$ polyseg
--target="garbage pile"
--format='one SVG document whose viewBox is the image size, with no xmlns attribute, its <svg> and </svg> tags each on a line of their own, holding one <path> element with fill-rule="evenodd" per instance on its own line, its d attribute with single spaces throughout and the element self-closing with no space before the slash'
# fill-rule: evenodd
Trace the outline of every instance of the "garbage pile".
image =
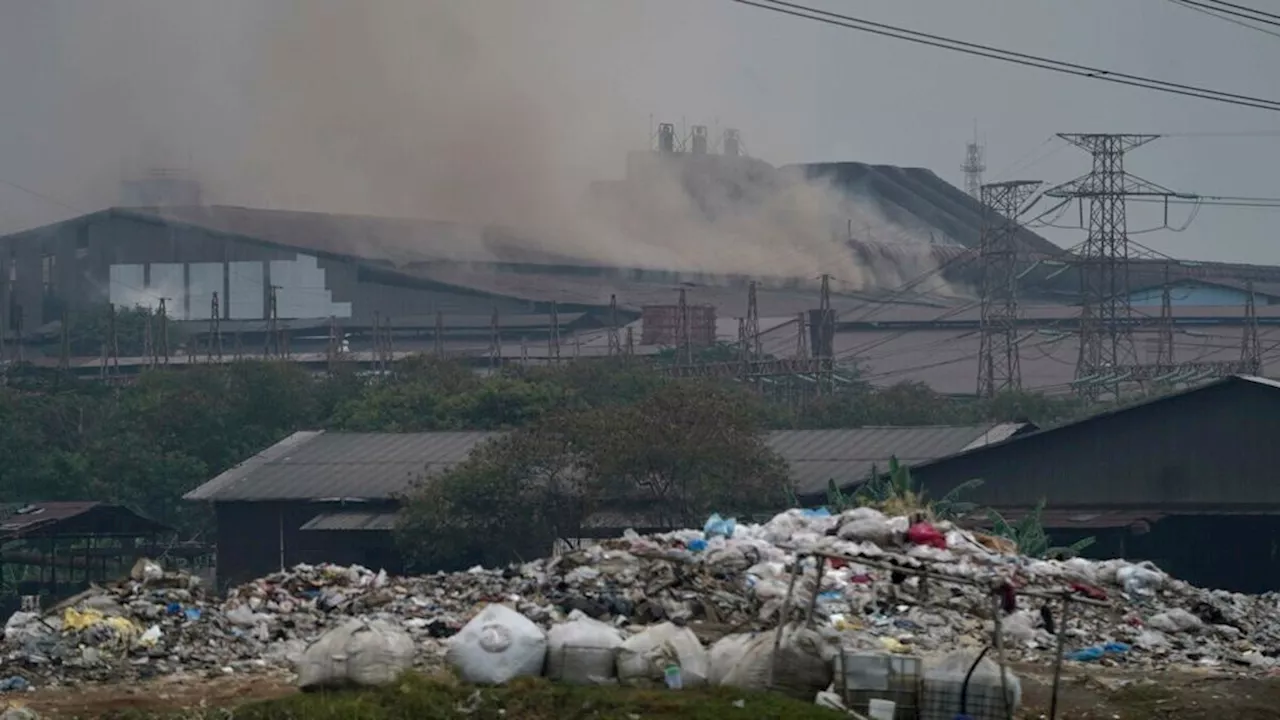
<svg viewBox="0 0 1280 720">
<path fill-rule="evenodd" d="M 210 596 L 190 577 L 141 561 L 128 581 L 89 592 L 45 614 L 17 613 L 6 624 L 0 658 L 9 672 L 35 685 L 118 680 L 173 674 L 212 675 L 296 668 L 311 642 L 354 618 L 395 626 L 412 640 L 419 668 L 441 664 L 450 639 L 487 606 L 505 605 L 545 631 L 574 618 L 588 618 L 617 631 L 621 643 L 663 622 L 693 629 L 708 645 L 723 635 L 765 630 L 805 618 L 812 606 L 814 624 L 839 647 L 927 656 L 979 649 L 991 640 L 994 620 L 999 619 L 1009 659 L 1041 662 L 1052 658 L 1061 632 L 1071 660 L 1148 667 L 1199 665 L 1258 672 L 1280 665 L 1280 603 L 1275 595 L 1251 596 L 1193 588 L 1150 565 L 1123 561 L 1039 560 L 1018 556 L 1007 541 L 939 523 L 887 516 L 861 507 L 835 516 L 824 511 L 790 510 L 759 526 L 714 517 L 704 528 L 644 537 L 633 533 L 523 565 L 412 577 L 393 577 L 359 567 L 300 565 L 235 588 L 220 600 Z M 1060 616 L 1064 594 L 1096 603 L 1074 603 L 1066 621 Z M 821 585 L 817 587 L 816 553 L 825 553 Z M 803 571 L 792 587 L 792 572 L 798 561 Z M 596 626 L 593 638 L 608 637 Z"/>
</svg>

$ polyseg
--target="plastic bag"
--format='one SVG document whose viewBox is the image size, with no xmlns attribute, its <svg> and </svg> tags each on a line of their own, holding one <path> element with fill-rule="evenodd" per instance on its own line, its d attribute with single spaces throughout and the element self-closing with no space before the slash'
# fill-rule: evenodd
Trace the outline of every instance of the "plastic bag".
<svg viewBox="0 0 1280 720">
<path fill-rule="evenodd" d="M 947 548 L 946 536 L 931 524 L 926 522 L 921 522 L 910 526 L 907 532 L 907 539 L 911 544 L 929 546 L 942 550 Z"/>
<path fill-rule="evenodd" d="M 967 652 L 957 652 L 947 655 L 935 664 L 925 667 L 922 697 L 924 701 L 921 714 L 933 713 L 929 716 L 951 717 L 959 713 L 961 689 L 968 676 L 968 712 L 976 718 L 985 710 L 992 716 L 1003 716 L 1003 705 L 1000 701 L 1001 665 L 985 657 L 974 667 L 975 654 Z M 1016 713 L 1021 701 L 1021 688 L 1019 679 L 1006 667 L 1004 671 L 1004 683 L 1008 691 L 1007 697 L 1010 709 Z M 979 691 L 979 687 L 994 688 L 995 693 Z M 974 707 L 985 703 L 986 707 Z"/>
<path fill-rule="evenodd" d="M 712 514 L 705 523 L 703 531 L 705 536 L 709 538 L 720 536 L 727 538 L 731 538 L 736 528 L 736 520 L 733 518 L 723 518 L 718 514 Z"/>
<path fill-rule="evenodd" d="M 535 677 L 541 675 L 547 651 L 547 637 L 540 628 L 523 615 L 503 605 L 491 604 L 463 627 L 461 631 L 450 640 L 445 658 L 447 663 L 456 670 L 464 682 L 475 684 L 502 684 L 519 677 Z"/>
<path fill-rule="evenodd" d="M 777 632 L 765 632 L 753 638 L 742 653 L 740 659 L 723 679 L 722 685 L 748 690 L 776 690 L 800 700 L 811 701 L 817 693 L 830 687 L 833 678 L 832 659 L 834 652 L 815 630 L 794 625 L 784 628 L 781 643 L 778 648 L 776 669 L 774 665 L 774 647 Z"/>
<path fill-rule="evenodd" d="M 1148 561 L 1134 565 L 1130 565 L 1117 569 L 1115 574 L 1116 580 L 1124 589 L 1126 593 L 1132 596 L 1146 596 L 1153 595 L 1163 584 L 1166 578 L 1165 574 Z"/>
<path fill-rule="evenodd" d="M 547 649 L 546 674 L 548 678 L 579 684 L 596 684 L 608 681 L 616 676 L 616 654 L 623 642 L 620 632 L 612 626 L 586 617 L 582 617 L 554 627 L 547 633 Z"/>
<path fill-rule="evenodd" d="M 1187 611 L 1180 609 L 1173 609 L 1153 616 L 1146 622 L 1148 626 L 1157 630 L 1172 634 L 1197 631 L 1201 629 L 1203 624 L 1199 617 Z"/>
<path fill-rule="evenodd" d="M 412 666 L 415 652 L 413 641 L 406 631 L 387 621 L 352 619 L 326 632 L 306 648 L 298 662 L 298 686 L 303 689 L 348 686 L 374 686 L 390 683 Z"/>
<path fill-rule="evenodd" d="M 665 670 L 669 665 L 676 664 L 681 668 L 682 686 L 687 688 L 705 685 L 709 673 L 707 653 L 692 630 L 667 622 L 649 628 L 625 641 L 619 649 L 617 667 L 619 681 L 630 686 L 663 683 Z"/>
<path fill-rule="evenodd" d="M 750 633 L 727 635 L 711 646 L 708 654 L 709 660 L 709 666 L 708 683 L 713 686 L 719 686 L 737 663 L 756 636 Z"/>
</svg>

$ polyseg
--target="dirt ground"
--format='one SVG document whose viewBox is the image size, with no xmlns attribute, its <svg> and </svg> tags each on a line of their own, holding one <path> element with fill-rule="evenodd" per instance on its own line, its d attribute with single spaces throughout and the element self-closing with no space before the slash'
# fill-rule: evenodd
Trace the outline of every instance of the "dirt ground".
<svg viewBox="0 0 1280 720">
<path fill-rule="evenodd" d="M 1191 672 L 1147 674 L 1119 669 L 1075 665 L 1066 669 L 1059 697 L 1058 718 L 1070 720 L 1280 720 L 1280 677 L 1248 678 Z M 169 713 L 176 711 L 233 707 L 241 703 L 280 697 L 294 692 L 288 676 L 233 676 L 224 678 L 157 681 L 131 686 L 87 686 L 73 689 L 41 690 L 21 696 L 21 701 L 47 718 L 89 718 L 130 711 Z M 1029 720 L 1048 717 L 1052 682 L 1051 670 L 1040 667 L 1017 667 L 1023 683 L 1023 707 L 1017 716 Z"/>
</svg>

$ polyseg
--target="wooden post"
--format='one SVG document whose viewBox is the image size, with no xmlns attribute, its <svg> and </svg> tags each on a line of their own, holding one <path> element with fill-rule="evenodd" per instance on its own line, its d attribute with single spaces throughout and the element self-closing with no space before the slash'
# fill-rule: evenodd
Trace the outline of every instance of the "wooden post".
<svg viewBox="0 0 1280 720">
<path fill-rule="evenodd" d="M 1069 619 L 1072 604 L 1069 592 L 1063 595 L 1062 615 L 1057 625 L 1057 644 L 1050 709 L 1049 720 L 1056 720 L 1056 713 L 1065 647 L 1065 640 L 1067 632 L 1067 623 Z"/>
</svg>

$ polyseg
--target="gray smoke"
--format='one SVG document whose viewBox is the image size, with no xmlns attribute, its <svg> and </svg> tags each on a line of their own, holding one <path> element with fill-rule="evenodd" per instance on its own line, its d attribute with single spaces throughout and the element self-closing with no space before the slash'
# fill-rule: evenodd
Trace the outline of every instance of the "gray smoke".
<svg viewBox="0 0 1280 720">
<path fill-rule="evenodd" d="M 826 186 L 780 172 L 755 173 L 735 164 L 700 174 L 692 186 L 687 170 L 667 166 L 627 180 L 627 202 L 583 202 L 592 180 L 623 177 L 626 152 L 645 146 L 652 112 L 714 116 L 734 101 L 726 95 L 740 49 L 709 3 L 651 0 L 217 0 L 113 0 L 109 3 L 50 0 L 0 5 L 0 92 L 7 121 L 0 147 L 6 173 L 55 197 L 62 206 L 23 211 L 13 222 L 31 225 L 75 209 L 92 210 L 115 203 L 120 178 L 152 166 L 189 167 L 206 184 L 206 201 L 237 205 L 439 219 L 512 227 L 540 249 L 588 261 L 699 272 L 809 277 L 825 271 L 866 286 L 901 282 L 893 269 L 863 267 L 843 247 L 846 223 L 879 241 L 925 241 L 920 232 L 890 224 L 877 211 Z M 750 138 L 751 117 L 731 119 Z M 15 203 L 0 193 L 0 213 Z"/>
</svg>

